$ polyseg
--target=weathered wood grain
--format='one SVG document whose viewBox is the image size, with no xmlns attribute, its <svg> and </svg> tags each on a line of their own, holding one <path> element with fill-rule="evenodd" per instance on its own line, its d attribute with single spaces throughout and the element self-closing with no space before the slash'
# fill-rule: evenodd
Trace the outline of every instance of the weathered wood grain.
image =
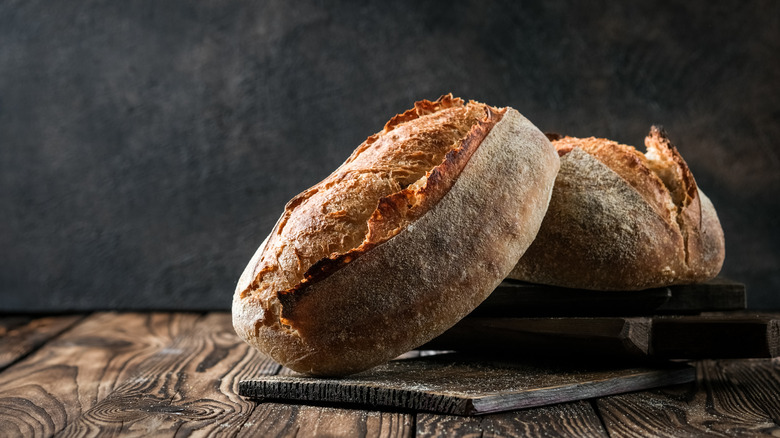
<svg viewBox="0 0 780 438">
<path fill-rule="evenodd" d="M 575 402 L 476 417 L 467 417 L 425 413 L 418 413 L 416 417 L 416 437 L 422 437 L 506 437 L 552 436 L 561 437 L 608 437 L 590 403 L 583 401 Z"/>
<path fill-rule="evenodd" d="M 602 363 L 567 366 L 563 363 L 486 360 L 465 356 L 452 354 L 395 361 L 362 373 L 338 379 L 301 376 L 271 376 L 240 381 L 239 393 L 251 398 L 311 403 L 344 403 L 362 406 L 369 409 L 379 407 L 464 415 L 478 415 L 572 401 L 690 381 L 694 379 L 694 369 L 686 366 L 630 367 Z"/>
<path fill-rule="evenodd" d="M 10 330 L 14 328 L 19 327 L 31 321 L 34 317 L 22 315 L 5 315 L 0 317 L 0 335 L 4 335 Z"/>
<path fill-rule="evenodd" d="M 474 417 L 424 413 L 364 410 L 342 405 L 338 407 L 253 402 L 238 396 L 237 381 L 280 371 L 280 367 L 238 341 L 230 326 L 229 314 L 134 314 L 98 313 L 79 321 L 0 372 L 0 436 L 177 436 L 181 435 L 256 436 L 379 436 L 383 437 L 438 436 L 607 436 L 616 437 L 673 436 L 780 436 L 780 359 L 768 359 L 703 361 L 697 363 L 698 384 L 605 397 L 589 402 L 573 402 Z M 0 325 L 7 334 L 16 329 L 36 327 L 31 317 L 0 318 Z M 418 350 L 406 356 L 411 358 L 437 360 Z M 25 342 L 26 336 L 13 335 L 19 342 Z M 40 324 L 43 333 L 53 326 Z"/>
<path fill-rule="evenodd" d="M 298 438 L 313 437 L 411 437 L 414 426 L 414 415 L 406 413 L 373 411 L 317 406 L 270 403 L 260 403 L 241 429 L 237 437 L 294 437 Z"/>
<path fill-rule="evenodd" d="M 0 371 L 34 350 L 50 339 L 58 335 L 69 328 L 82 319 L 85 315 L 65 315 L 63 316 L 49 316 L 36 318 L 27 316 L 7 317 L 0 317 Z"/>
<path fill-rule="evenodd" d="M 145 314 L 129 313 L 98 313 L 90 316 L 74 327 L 36 352 L 4 370 L 0 375 L 0 436 L 51 436 L 75 420 L 85 411 L 93 406 L 112 392 L 118 383 L 127 379 L 137 365 L 170 343 L 172 339 L 193 326 L 199 315 L 160 313 Z"/>
<path fill-rule="evenodd" d="M 108 395 L 70 423 L 58 436 L 170 436 L 185 435 L 208 436 L 232 436 L 239 430 L 255 407 L 254 403 L 238 396 L 237 383 L 240 378 L 277 373 L 279 366 L 250 347 L 238 338 L 233 331 L 229 313 L 211 313 L 199 321 L 196 328 L 183 334 L 143 363 Z"/>
<path fill-rule="evenodd" d="M 733 360 L 721 361 L 717 363 L 730 383 L 749 398 L 754 406 L 758 407 L 770 417 L 780 428 L 780 359 L 776 358 L 772 360 L 763 359 L 743 360 Z M 780 430 L 776 430 L 778 436 L 780 434 Z"/>
<path fill-rule="evenodd" d="M 640 317 L 628 318 L 610 317 L 588 318 L 507 318 L 471 317 L 462 320 L 450 329 L 421 348 L 478 352 L 484 354 L 520 355 L 539 354 L 546 356 L 556 356 L 583 353 L 593 356 L 646 356 L 648 352 L 651 326 L 650 318 Z"/>
<path fill-rule="evenodd" d="M 780 426 L 776 420 L 778 393 L 778 377 L 771 361 L 767 359 L 746 361 L 703 361 L 698 363 L 698 387 L 686 386 L 663 390 L 647 391 L 598 399 L 597 405 L 609 433 L 611 437 L 640 437 L 653 436 L 659 437 L 738 436 L 780 436 Z"/>
</svg>

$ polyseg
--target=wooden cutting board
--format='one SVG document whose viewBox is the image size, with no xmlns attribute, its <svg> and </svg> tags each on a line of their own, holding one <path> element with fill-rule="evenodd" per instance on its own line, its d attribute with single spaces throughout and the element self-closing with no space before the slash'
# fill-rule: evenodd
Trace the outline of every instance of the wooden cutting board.
<svg viewBox="0 0 780 438">
<path fill-rule="evenodd" d="M 341 379 L 308 377 L 301 375 L 280 375 L 240 381 L 239 394 L 253 399 L 313 403 L 334 403 L 358 406 L 362 408 L 387 408 L 420 410 L 447 414 L 476 415 L 554 404 L 695 381 L 695 368 L 684 364 L 664 363 L 651 367 L 626 366 L 598 364 L 568 366 L 564 363 L 484 360 L 457 354 L 439 355 L 393 361 L 368 371 Z"/>
</svg>

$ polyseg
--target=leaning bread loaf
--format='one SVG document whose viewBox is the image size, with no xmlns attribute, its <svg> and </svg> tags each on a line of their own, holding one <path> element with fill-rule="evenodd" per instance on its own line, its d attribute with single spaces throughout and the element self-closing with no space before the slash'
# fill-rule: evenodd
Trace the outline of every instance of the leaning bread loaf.
<svg viewBox="0 0 780 438">
<path fill-rule="evenodd" d="M 686 163 L 661 128 L 653 126 L 645 141 L 647 153 L 643 154 L 630 146 L 600 138 L 553 138 L 553 143 L 561 157 L 561 165 L 547 214 L 537 238 L 513 270 L 509 277 L 526 281 L 567 287 L 600 290 L 633 290 L 706 281 L 718 275 L 724 259 L 724 236 L 713 205 L 698 187 Z"/>
<path fill-rule="evenodd" d="M 318 184 L 290 200 L 275 227 L 248 264 L 237 285 L 233 303 L 233 321 L 236 332 L 250 344 L 295 371 L 319 375 L 341 375 L 361 371 L 388 360 L 435 337 L 473 310 L 510 271 L 537 233 L 548 204 L 560 160 L 548 139 L 518 112 L 510 108 L 497 109 L 477 102 L 467 103 L 448 94 L 435 102 L 423 101 L 389 121 L 381 132 L 366 139 L 338 169 Z"/>
</svg>

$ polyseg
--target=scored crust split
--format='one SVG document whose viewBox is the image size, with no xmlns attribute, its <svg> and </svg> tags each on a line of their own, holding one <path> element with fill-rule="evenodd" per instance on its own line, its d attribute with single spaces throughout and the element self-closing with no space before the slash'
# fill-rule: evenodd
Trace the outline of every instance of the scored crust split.
<svg viewBox="0 0 780 438">
<path fill-rule="evenodd" d="M 446 95 L 436 101 L 417 102 L 414 108 L 391 119 L 381 132 L 370 137 L 329 177 L 291 200 L 270 235 L 256 252 L 238 283 L 233 304 L 234 327 L 239 336 L 280 363 L 296 371 L 322 375 L 343 375 L 372 367 L 420 345 L 446 330 L 476 307 L 509 272 L 536 235 L 549 201 L 560 160 L 546 136 L 512 108 L 499 109 Z"/>
<path fill-rule="evenodd" d="M 647 153 L 643 154 L 632 147 L 605 139 L 550 136 L 561 158 L 561 165 L 547 214 L 537 237 L 508 277 L 536 283 L 596 290 L 633 290 L 706 281 L 716 276 L 720 270 L 725 256 L 723 232 L 713 205 L 698 187 L 686 163 L 661 128 L 653 126 L 645 141 Z"/>
</svg>

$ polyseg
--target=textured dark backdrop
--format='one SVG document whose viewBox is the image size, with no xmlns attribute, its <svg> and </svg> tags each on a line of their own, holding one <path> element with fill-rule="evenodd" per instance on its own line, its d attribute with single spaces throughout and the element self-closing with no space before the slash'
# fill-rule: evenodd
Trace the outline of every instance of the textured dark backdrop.
<svg viewBox="0 0 780 438">
<path fill-rule="evenodd" d="M 639 145 L 651 123 L 663 123 L 718 209 L 728 242 L 724 275 L 748 283 L 750 306 L 780 308 L 780 238 L 777 231 L 780 211 L 780 124 L 780 2 L 562 2 L 558 1 L 433 3 L 416 2 L 361 2 L 101 1 L 0 1 L 0 310 L 12 311 L 111 308 L 229 308 L 235 281 L 289 198 L 328 175 L 364 139 L 419 98 L 433 99 L 446 92 L 500 106 L 513 105 L 542 129 L 582 136 L 597 135 Z"/>
</svg>

